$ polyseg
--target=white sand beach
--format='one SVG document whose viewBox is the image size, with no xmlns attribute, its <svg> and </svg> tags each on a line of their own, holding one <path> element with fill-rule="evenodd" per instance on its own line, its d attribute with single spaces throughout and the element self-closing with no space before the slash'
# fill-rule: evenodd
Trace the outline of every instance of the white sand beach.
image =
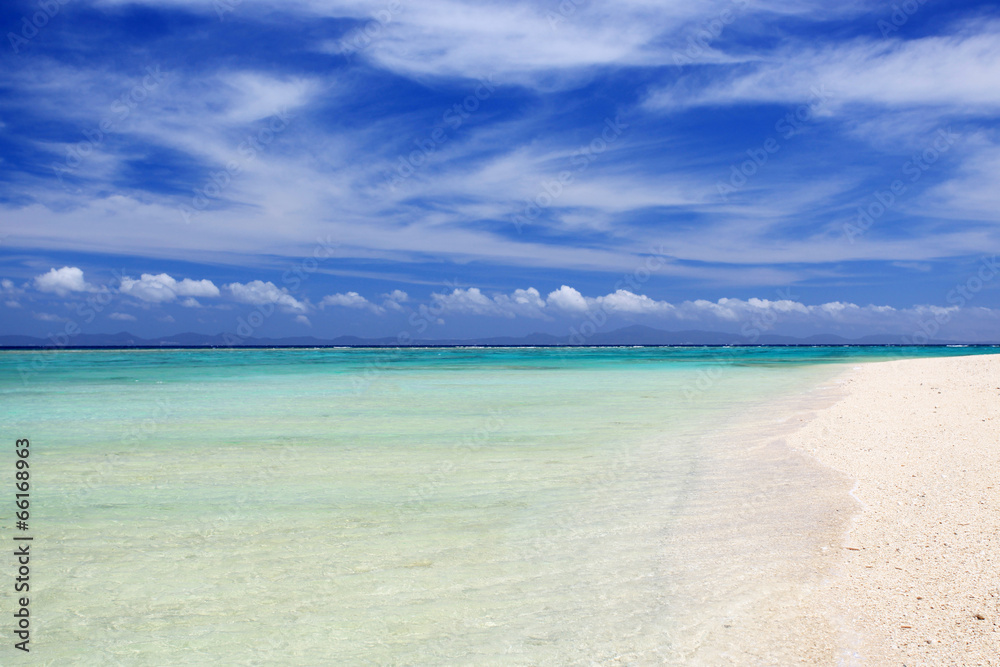
<svg viewBox="0 0 1000 667">
<path fill-rule="evenodd" d="M 841 633 L 841 645 L 850 647 L 834 656 L 837 664 L 890 665 L 1000 665 L 1000 355 L 879 362 L 861 365 L 843 375 L 845 395 L 786 439 L 789 445 L 813 456 L 822 463 L 856 480 L 853 492 L 860 506 L 843 545 L 842 557 L 816 595 L 817 609 L 824 609 Z"/>
</svg>

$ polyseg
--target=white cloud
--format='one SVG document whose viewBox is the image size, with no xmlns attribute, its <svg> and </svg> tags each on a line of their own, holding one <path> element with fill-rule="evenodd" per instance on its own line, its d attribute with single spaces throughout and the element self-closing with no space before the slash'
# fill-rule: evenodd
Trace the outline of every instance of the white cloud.
<svg viewBox="0 0 1000 667">
<path fill-rule="evenodd" d="M 171 284 L 175 282 L 171 277 L 164 274 L 157 276 L 149 274 L 143 274 L 138 281 L 128 277 L 122 277 L 119 291 L 124 294 L 138 298 L 144 301 L 157 303 L 173 301 L 176 297 L 176 293 L 171 288 Z"/>
<path fill-rule="evenodd" d="M 41 321 L 52 322 L 61 322 L 65 319 L 57 315 L 43 312 L 34 312 L 32 314 L 33 318 Z"/>
<path fill-rule="evenodd" d="M 387 294 L 383 295 L 386 299 L 401 303 L 409 300 L 409 297 L 407 293 L 398 289 L 396 289 L 391 292 Z"/>
<path fill-rule="evenodd" d="M 36 289 L 42 292 L 53 293 L 59 296 L 64 297 L 73 292 L 91 292 L 95 290 L 94 286 L 85 281 L 83 271 L 76 267 L 63 267 L 57 270 L 53 268 L 48 273 L 40 275 L 34 278 L 34 284 Z"/>
<path fill-rule="evenodd" d="M 962 218 L 993 223 L 1000 221 L 1000 189 L 997 185 L 997 175 L 1000 171 L 1000 145 L 982 136 L 972 136 L 969 140 L 969 153 L 958 172 L 951 178 L 932 187 L 920 202 L 920 206 L 924 213 L 929 212 L 947 220 Z"/>
<path fill-rule="evenodd" d="M 366 308 L 372 305 L 367 299 L 356 292 L 339 293 L 325 296 L 320 302 L 320 306 L 337 306 L 353 308 Z"/>
<path fill-rule="evenodd" d="M 486 295 L 478 288 L 455 289 L 446 294 L 432 293 L 433 307 L 421 306 L 421 312 L 454 313 L 484 316 L 519 317 L 538 317 L 551 320 L 555 316 L 573 321 L 585 317 L 618 316 L 619 323 L 640 319 L 655 326 L 695 328 L 737 330 L 744 336 L 753 336 L 778 330 L 812 333 L 840 333 L 849 337 L 866 333 L 893 333 L 920 337 L 928 321 L 960 323 L 984 338 L 989 338 L 990 329 L 1000 317 L 1000 311 L 985 308 L 977 309 L 920 305 L 904 308 L 873 304 L 865 305 L 839 301 L 808 305 L 780 293 L 778 299 L 754 298 L 721 298 L 715 301 L 701 299 L 670 303 L 621 289 L 603 296 L 587 297 L 572 287 L 564 285 L 543 300 L 535 288 L 517 290 L 511 294 Z M 947 331 L 931 337 L 948 338 Z"/>
<path fill-rule="evenodd" d="M 307 316 L 303 315 L 299 315 L 295 317 L 295 321 L 301 324 L 312 327 L 312 325 L 310 321 Z"/>
<path fill-rule="evenodd" d="M 143 273 L 138 281 L 129 277 L 123 277 L 119 289 L 122 294 L 126 294 L 148 302 L 157 303 L 171 302 L 179 296 L 219 297 L 220 293 L 218 288 L 209 280 L 197 280 L 185 279 L 178 281 L 166 273 L 155 275 Z"/>
<path fill-rule="evenodd" d="M 568 0 L 559 4 L 518 1 L 487 3 L 452 0 L 427 0 L 409 5 L 386 21 L 370 24 L 377 33 L 370 41 L 362 38 L 359 56 L 387 69 L 414 77 L 445 76 L 481 77 L 494 72 L 504 82 L 550 89 L 577 83 L 595 68 L 613 66 L 672 64 L 674 51 L 686 48 L 688 40 L 727 10 L 737 16 L 748 9 L 749 3 L 738 0 L 704 0 L 700 2 L 665 2 L 654 0 L 619 0 L 612 5 Z M 753 9 L 766 16 L 775 14 L 826 15 L 857 11 L 849 2 L 835 8 L 826 3 L 755 0 Z M 354 15 L 364 20 L 378 14 L 362 3 L 309 4 L 310 9 L 329 15 Z M 353 50 L 352 31 L 345 38 L 326 43 L 325 50 L 337 53 Z"/>
<path fill-rule="evenodd" d="M 384 299 L 381 307 L 387 310 L 393 310 L 401 313 L 404 309 L 401 304 L 407 302 L 409 298 L 408 294 L 402 290 L 396 289 L 389 293 L 383 295 Z"/>
<path fill-rule="evenodd" d="M 279 79 L 263 73 L 250 71 L 241 71 L 223 77 L 223 85 L 234 93 L 228 97 L 228 119 L 235 123 L 248 123 L 286 112 L 287 109 L 301 107 L 319 90 L 317 83 L 308 79 L 298 78 Z"/>
<path fill-rule="evenodd" d="M 442 312 L 495 316 L 511 318 L 519 316 L 537 318 L 547 318 L 544 313 L 545 303 L 541 298 L 539 292 L 534 288 L 516 290 L 511 294 L 497 294 L 491 297 L 486 295 L 478 288 L 473 287 L 468 289 L 456 288 L 450 293 L 443 294 L 433 293 L 431 297 L 436 309 Z"/>
<path fill-rule="evenodd" d="M 913 105 L 929 105 L 945 107 L 965 113 L 1000 109 L 1000 20 L 961 25 L 950 34 L 909 40 L 889 39 L 874 40 L 866 39 L 818 49 L 810 45 L 790 47 L 763 58 L 746 74 L 746 67 L 720 82 L 697 88 L 685 82 L 652 95 L 647 104 L 653 107 L 730 104 L 744 102 L 806 102 L 815 97 L 814 91 L 822 91 L 831 109 L 853 103 L 903 107 Z"/>
<path fill-rule="evenodd" d="M 587 310 L 589 306 L 586 300 L 579 291 L 566 285 L 562 285 L 560 288 L 550 293 L 547 298 L 547 303 L 563 310 L 579 312 Z"/>
<path fill-rule="evenodd" d="M 23 294 L 24 290 L 17 287 L 10 279 L 0 280 L 0 294 L 10 297 L 5 301 L 5 305 L 10 308 L 20 308 L 21 304 L 13 297 Z"/>
<path fill-rule="evenodd" d="M 184 279 L 176 283 L 175 293 L 180 296 L 213 297 L 218 297 L 221 293 L 211 280 L 204 279 L 197 281 L 190 279 Z"/>
<path fill-rule="evenodd" d="M 664 314 L 676 310 L 674 306 L 666 302 L 657 301 L 644 295 L 638 295 L 623 289 L 619 289 L 614 293 L 595 299 L 597 304 L 612 312 L 636 314 Z"/>
<path fill-rule="evenodd" d="M 525 289 L 516 289 L 510 297 L 512 303 L 522 306 L 537 308 L 542 308 L 546 305 L 538 290 L 534 288 Z"/>
<path fill-rule="evenodd" d="M 500 313 L 496 303 L 487 296 L 483 294 L 479 288 L 456 288 L 449 294 L 432 293 L 431 298 L 441 308 L 442 312 L 452 312 L 485 315 L 507 314 Z"/>
<path fill-rule="evenodd" d="M 402 290 L 396 289 L 391 292 L 380 295 L 383 300 L 381 305 L 376 304 L 358 293 L 353 291 L 328 295 L 321 300 L 319 305 L 322 309 L 327 306 L 360 309 L 368 310 L 377 314 L 383 314 L 389 310 L 401 312 L 405 309 L 401 304 L 409 301 L 409 295 Z"/>
<path fill-rule="evenodd" d="M 32 231 L 14 239 L 22 248 L 68 251 L 79 250 L 174 258 L 200 257 L 240 265 L 263 264 L 271 252 L 288 257 L 305 256 L 318 233 L 343 239 L 344 256 L 391 262 L 417 262 L 431 256 L 446 262 L 477 261 L 503 267 L 536 266 L 619 272 L 632 269 L 652 234 L 670 245 L 678 259 L 737 264 L 814 264 L 862 259 L 922 260 L 971 254 L 998 239 L 994 228 L 973 234 L 965 227 L 885 240 L 873 234 L 862 244 L 838 244 L 806 234 L 775 243 L 768 231 L 743 224 L 749 209 L 705 210 L 718 177 L 700 173 L 711 154 L 684 154 L 689 137 L 653 133 L 623 100 L 621 111 L 634 127 L 551 204 L 549 225 L 564 233 L 590 226 L 608 235 L 601 242 L 585 243 L 573 237 L 496 234 L 470 220 L 507 220 L 560 169 L 591 131 L 583 125 L 547 138 L 536 131 L 549 113 L 526 114 L 516 122 L 469 124 L 435 152 L 433 167 L 423 169 L 393 196 L 371 187 L 397 159 L 398 143 L 384 140 L 387 126 L 397 138 L 425 137 L 429 127 L 420 114 L 377 114 L 363 129 L 346 131 L 293 121 L 273 146 L 244 165 L 236 149 L 246 124 L 282 106 L 296 109 L 319 97 L 335 109 L 332 93 L 354 75 L 310 79 L 228 68 L 171 79 L 129 117 L 125 144 L 142 147 L 151 136 L 168 142 L 169 148 L 222 171 L 230 159 L 244 166 L 215 207 L 199 212 L 199 234 L 183 233 L 176 205 L 191 200 L 152 193 L 103 195 L 126 155 L 113 155 L 113 142 L 106 142 L 88 161 L 89 190 L 67 207 L 61 190 L 28 192 L 36 204 L 3 211 L 12 228 Z M 405 7 L 357 59 L 422 79 L 450 74 L 472 77 L 495 73 L 501 96 L 520 83 L 550 89 L 608 67 L 661 62 L 672 68 L 671 54 L 732 1 L 574 3 L 572 16 L 558 15 L 560 4 L 494 3 L 476 7 L 451 0 L 430 0 Z M 993 104 L 998 86 L 971 87 L 969 71 L 993 83 L 997 60 L 985 25 L 943 37 L 784 48 L 726 71 L 722 81 L 676 91 L 682 104 L 807 100 L 811 86 L 828 84 L 834 105 L 847 101 L 880 104 L 937 104 L 952 109 L 970 99 L 977 109 Z M 56 65 L 20 84 L 56 118 L 90 128 L 131 80 L 103 70 Z M 662 272 L 735 285 L 785 284 L 806 269 L 757 269 L 678 264 Z M 958 201 L 986 219 L 995 208 L 996 191 L 985 166 L 948 191 L 939 211 Z M 755 1 L 731 31 L 750 31 L 771 13 L 803 13 L 808 17 L 845 10 L 824 2 Z M 290 1 L 281 11 L 367 19 L 384 4 Z M 631 226 L 624 214 L 657 206 L 702 218 L 681 225 Z M 642 146 L 649 135 L 672 157 L 643 165 L 642 154 L 622 149 L 629 141 Z M 804 186 L 799 182 L 762 194 L 760 199 L 788 203 Z M 441 206 L 428 213 L 410 191 L 431 193 Z M 789 213 L 804 221 L 820 210 L 813 201 Z M 260 15 L 266 4 L 245 0 L 237 10 Z M 385 311 L 403 311 L 399 301 L 372 297 Z M 614 166 L 615 152 L 638 158 L 629 166 Z M 214 17 L 212 3 L 183 4 Z M 687 82 L 702 76 L 691 68 L 680 73 Z M 476 89 L 471 79 L 455 102 Z M 720 63 L 720 52 L 709 48 L 705 55 Z M 728 223 L 744 232 L 718 233 Z M 725 49 L 730 28 L 714 46 Z M 764 189 L 771 176 L 753 183 Z M 47 146 L 61 156 L 65 146 Z M 781 153 L 787 166 L 797 158 Z M 594 117 L 595 133 L 604 119 Z"/>
<path fill-rule="evenodd" d="M 118 312 L 113 312 L 109 314 L 109 318 L 113 320 L 120 321 L 136 321 L 136 317 L 130 314 Z"/>
<path fill-rule="evenodd" d="M 300 301 L 290 294 L 286 288 L 279 288 L 271 282 L 257 280 L 244 284 L 234 282 L 224 286 L 238 302 L 254 305 L 261 305 L 272 304 L 276 305 L 285 312 L 305 313 L 308 309 L 306 303 Z"/>
<path fill-rule="evenodd" d="M 356 292 L 351 291 L 346 293 L 338 293 L 325 296 L 320 302 L 320 307 L 335 306 L 358 309 L 366 309 L 378 314 L 384 312 L 382 308 L 367 299 Z"/>
</svg>

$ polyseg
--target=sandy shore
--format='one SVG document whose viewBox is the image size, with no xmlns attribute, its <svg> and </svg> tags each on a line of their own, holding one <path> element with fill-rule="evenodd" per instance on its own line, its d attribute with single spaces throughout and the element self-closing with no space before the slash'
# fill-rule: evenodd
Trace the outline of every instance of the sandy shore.
<svg viewBox="0 0 1000 667">
<path fill-rule="evenodd" d="M 841 632 L 842 644 L 849 648 L 838 657 L 838 664 L 905 665 L 1000 665 L 1000 355 L 875 362 L 846 371 L 844 397 L 818 414 L 788 438 L 787 443 L 857 481 L 853 492 L 861 507 L 843 544 L 843 555 L 817 596 Z"/>
</svg>

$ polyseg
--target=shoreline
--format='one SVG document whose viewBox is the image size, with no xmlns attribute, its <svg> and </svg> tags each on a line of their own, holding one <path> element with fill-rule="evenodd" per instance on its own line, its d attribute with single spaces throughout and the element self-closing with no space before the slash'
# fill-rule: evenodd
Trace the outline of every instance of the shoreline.
<svg viewBox="0 0 1000 667">
<path fill-rule="evenodd" d="M 859 505 L 845 533 L 841 556 L 812 601 L 840 631 L 841 648 L 836 658 L 837 664 L 930 664 L 1000 665 L 1000 474 L 1000 354 L 861 363 L 838 377 L 844 392 L 833 404 L 819 408 L 810 419 L 784 437 L 786 446 L 808 455 L 829 469 L 855 481 L 850 494 Z"/>
</svg>

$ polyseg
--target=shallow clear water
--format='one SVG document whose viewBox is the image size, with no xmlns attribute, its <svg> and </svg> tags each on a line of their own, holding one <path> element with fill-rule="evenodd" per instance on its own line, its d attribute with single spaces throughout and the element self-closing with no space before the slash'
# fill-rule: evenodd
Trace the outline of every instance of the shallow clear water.
<svg viewBox="0 0 1000 667">
<path fill-rule="evenodd" d="M 983 351 L 974 349 L 788 348 L 607 348 L 597 349 L 218 350 L 0 352 L 3 434 L 32 440 L 32 664 L 435 664 L 658 664 L 757 655 L 743 645 L 760 619 L 747 611 L 797 585 L 787 565 L 816 545 L 805 536 L 828 510 L 803 500 L 794 531 L 773 516 L 810 488 L 841 483 L 785 453 L 753 447 L 739 423 L 775 420 L 768 407 L 791 396 L 807 396 L 848 362 Z M 736 638 L 722 635 L 740 622 L 748 631 Z M 13 531 L 10 510 L 1 517 L 5 535 Z M 758 547 L 768 530 L 771 551 Z"/>
</svg>

